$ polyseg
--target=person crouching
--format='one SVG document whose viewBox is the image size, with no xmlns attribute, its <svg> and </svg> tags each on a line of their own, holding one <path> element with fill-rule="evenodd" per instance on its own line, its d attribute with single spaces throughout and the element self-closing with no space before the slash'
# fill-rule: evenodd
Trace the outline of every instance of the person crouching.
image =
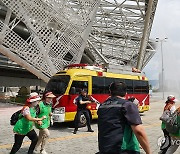
<svg viewBox="0 0 180 154">
<path fill-rule="evenodd" d="M 40 96 L 35 92 L 33 93 L 31 93 L 29 98 L 27 99 L 26 104 L 22 109 L 21 112 L 19 119 L 16 123 L 13 130 L 15 134 L 14 136 L 15 142 L 10 153 L 11 154 L 15 154 L 20 148 L 22 144 L 24 137 L 26 136 L 31 140 L 31 144 L 28 151 L 28 154 L 33 154 L 34 149 L 38 140 L 37 134 L 33 128 L 34 122 L 36 121 L 40 121 L 46 118 L 45 116 L 44 116 L 40 118 L 35 118 L 36 116 L 36 111 L 35 107 L 36 107 L 39 101 L 40 100 L 41 100 Z"/>
</svg>

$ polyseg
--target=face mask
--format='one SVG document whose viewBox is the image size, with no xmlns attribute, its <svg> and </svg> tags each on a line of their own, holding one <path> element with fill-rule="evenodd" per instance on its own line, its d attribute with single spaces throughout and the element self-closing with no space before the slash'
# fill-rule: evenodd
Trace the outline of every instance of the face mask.
<svg viewBox="0 0 180 154">
<path fill-rule="evenodd" d="M 38 103 L 39 102 L 33 102 L 31 103 L 33 107 L 36 107 Z"/>
<path fill-rule="evenodd" d="M 45 103 L 49 105 L 52 104 L 52 101 L 48 101 L 48 102 Z"/>
</svg>

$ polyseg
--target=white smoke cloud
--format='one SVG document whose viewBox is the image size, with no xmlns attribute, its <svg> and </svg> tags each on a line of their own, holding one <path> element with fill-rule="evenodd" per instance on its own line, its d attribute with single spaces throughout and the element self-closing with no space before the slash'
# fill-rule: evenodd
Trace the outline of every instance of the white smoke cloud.
<svg viewBox="0 0 180 154">
<path fill-rule="evenodd" d="M 180 15 L 180 0 L 159 0 L 158 6 L 156 12 L 154 21 L 151 34 L 151 38 L 155 39 L 156 38 L 163 38 L 167 37 L 169 39 L 165 42 L 163 42 L 164 67 L 164 75 L 165 81 L 164 85 L 168 90 L 177 91 L 180 93 L 180 35 L 180 23 L 179 19 Z M 161 72 L 161 51 L 160 44 L 159 42 L 157 49 L 157 51 L 155 55 L 148 64 L 144 70 L 147 76 L 150 80 L 159 79 L 159 75 Z"/>
<path fill-rule="evenodd" d="M 165 76 L 169 71 L 173 72 L 171 74 L 175 73 L 177 74 L 178 73 L 175 68 L 180 64 L 180 36 L 177 34 L 180 34 L 180 24 L 179 20 L 180 12 L 180 1 L 178 0 L 170 0 L 172 1 L 166 0 L 159 0 L 158 6 L 157 8 L 155 17 L 151 34 L 151 38 L 155 39 L 156 38 L 163 38 L 167 37 L 168 38 L 167 42 L 163 43 L 164 62 L 165 72 Z M 160 48 L 160 44 L 159 44 L 155 55 L 151 60 L 144 70 L 149 76 L 150 79 L 158 79 L 158 75 L 161 70 L 161 59 Z"/>
</svg>

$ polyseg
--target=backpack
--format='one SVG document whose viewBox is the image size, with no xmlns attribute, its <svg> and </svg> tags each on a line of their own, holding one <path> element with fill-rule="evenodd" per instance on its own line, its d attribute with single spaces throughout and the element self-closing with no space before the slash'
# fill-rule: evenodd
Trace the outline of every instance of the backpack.
<svg viewBox="0 0 180 154">
<path fill-rule="evenodd" d="M 21 112 L 21 110 L 16 111 L 18 112 L 13 113 L 13 114 L 10 119 L 10 125 L 15 125 L 16 123 L 19 119 Z"/>
<path fill-rule="evenodd" d="M 166 126 L 166 130 L 170 133 L 172 134 L 176 134 L 179 133 L 180 125 L 178 124 L 177 115 L 178 117 L 178 113 L 176 110 L 174 113 L 170 115 L 168 120 L 167 121 L 166 123 L 165 121 Z"/>
<path fill-rule="evenodd" d="M 171 112 L 169 110 L 165 110 L 160 118 L 160 120 L 166 123 L 169 119 L 170 115 L 171 117 Z"/>
</svg>

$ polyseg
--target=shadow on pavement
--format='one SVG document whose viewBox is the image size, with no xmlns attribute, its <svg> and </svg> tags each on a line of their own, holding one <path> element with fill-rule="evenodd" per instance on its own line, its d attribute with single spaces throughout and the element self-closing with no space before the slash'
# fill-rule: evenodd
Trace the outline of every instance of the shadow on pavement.
<svg viewBox="0 0 180 154">
<path fill-rule="evenodd" d="M 64 132 L 68 132 L 72 133 L 72 132 L 74 129 L 74 122 L 66 122 L 62 123 L 54 123 L 53 126 L 50 127 L 49 130 L 54 130 Z M 97 123 L 97 119 L 93 120 L 92 120 L 91 124 L 94 125 L 98 124 Z M 79 128 L 83 128 L 84 127 L 79 127 Z M 83 126 L 85 127 L 87 126 Z"/>
</svg>

